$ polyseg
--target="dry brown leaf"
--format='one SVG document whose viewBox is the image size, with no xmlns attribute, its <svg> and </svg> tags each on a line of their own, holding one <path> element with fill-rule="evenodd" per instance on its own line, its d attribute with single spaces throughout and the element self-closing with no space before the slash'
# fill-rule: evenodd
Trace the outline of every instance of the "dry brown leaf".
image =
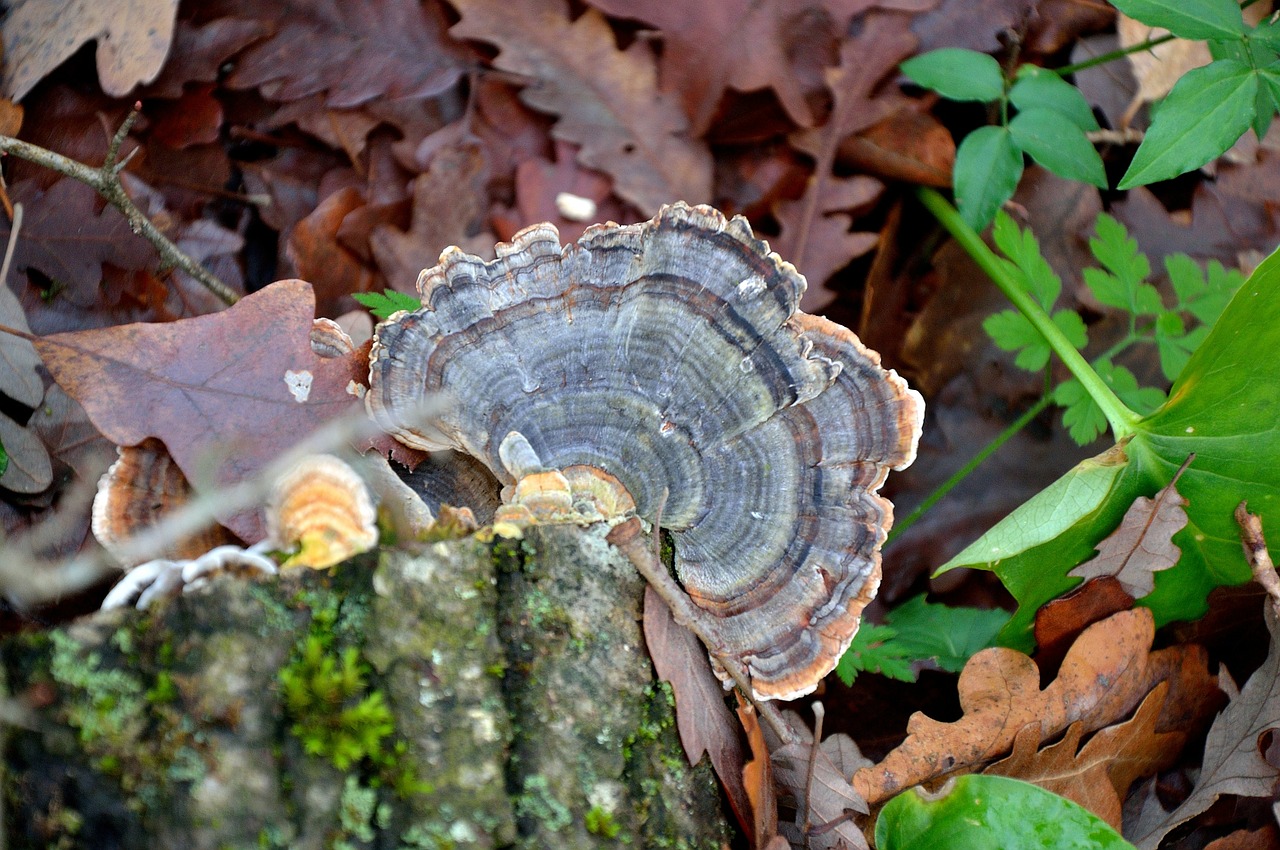
<svg viewBox="0 0 1280 850">
<path fill-rule="evenodd" d="M 774 210 L 781 229 L 773 247 L 782 256 L 787 257 L 806 278 L 809 283 L 801 303 L 801 309 L 813 313 L 821 312 L 835 295 L 824 286 L 830 277 L 854 259 L 873 249 L 879 240 L 875 232 L 851 232 L 854 212 L 864 211 L 880 197 L 884 187 L 879 181 L 868 177 L 843 178 L 815 175 L 804 196 L 797 200 L 778 203 Z"/>
<path fill-rule="evenodd" d="M 115 97 L 124 96 L 139 83 L 146 83 L 156 79 L 168 53 L 173 36 L 178 2 L 174 0 L 13 0 L 1 31 L 4 44 L 4 92 L 13 99 L 18 101 L 38 82 L 90 40 L 97 40 L 97 66 L 99 81 L 104 92 Z"/>
<path fill-rule="evenodd" d="M 741 694 L 737 694 L 738 698 L 737 714 L 746 734 L 752 757 L 743 767 L 742 779 L 751 807 L 752 846 L 765 849 L 778 835 L 777 804 L 768 749 L 755 707 L 741 699 Z"/>
<path fill-rule="evenodd" d="M 1152 498 L 1138 496 L 1128 509 L 1117 528 L 1097 545 L 1097 556 L 1069 571 L 1068 576 L 1090 579 L 1112 575 L 1134 599 L 1149 595 L 1154 589 L 1154 572 L 1168 569 L 1176 564 L 1182 553 L 1171 538 L 1187 524 L 1188 518 L 1184 509 L 1188 502 L 1176 489 L 1178 474 L 1175 478 Z"/>
<path fill-rule="evenodd" d="M 723 687 L 712 671 L 706 649 L 692 632 L 676 623 L 667 605 L 652 587 L 646 587 L 643 624 L 646 643 L 658 677 L 670 683 L 675 697 L 677 729 L 690 764 L 697 764 L 705 753 L 709 758 L 741 823 L 751 823 L 751 808 L 743 778 L 745 755 L 738 737 L 737 724 L 725 704 Z"/>
<path fill-rule="evenodd" d="M 330 419 L 359 410 L 346 388 L 353 377 L 350 363 L 343 359 L 321 359 L 312 352 L 309 339 L 314 317 L 314 296 L 309 283 L 293 280 L 274 283 L 220 313 L 164 324 L 137 324 L 35 338 L 34 345 L 57 382 L 84 407 L 94 425 L 117 445 L 136 445 L 149 436 L 161 439 L 199 493 L 249 479 L 308 433 Z M 223 512 L 217 519 L 246 540 L 262 540 L 263 528 L 257 511 Z M 310 378 L 308 393 L 299 385 Z"/>
<path fill-rule="evenodd" d="M 41 440 L 29 430 L 4 414 L 0 414 L 0 444 L 8 456 L 8 466 L 0 476 L 0 486 L 20 493 L 35 493 L 44 490 L 52 481 L 52 467 L 49 455 Z M 44 383 L 37 371 L 42 362 L 30 341 L 6 333 L 0 335 L 0 393 L 30 408 L 35 408 L 45 395 Z M 23 331 L 30 331 L 21 304 L 7 286 L 0 282 L 0 324 Z"/>
<path fill-rule="evenodd" d="M 1065 658 L 1058 677 L 1041 691 L 1038 668 L 1029 657 L 1007 648 L 991 648 L 974 655 L 964 667 L 957 686 L 964 717 L 952 723 L 938 722 L 918 712 L 909 718 L 907 739 L 876 766 L 859 770 L 853 777 L 853 786 L 874 805 L 919 782 L 984 763 L 1009 751 L 1016 734 L 1028 724 L 1039 723 L 1041 740 L 1061 733 L 1071 724 L 1081 720 L 1085 731 L 1092 731 L 1128 714 L 1152 687 L 1146 674 L 1154 628 L 1151 613 L 1144 608 L 1120 613 L 1085 630 Z"/>
<path fill-rule="evenodd" d="M 816 850 L 836 850 L 840 848 L 868 848 L 866 838 L 852 819 L 853 814 L 865 815 L 870 811 L 867 802 L 848 781 L 846 767 L 863 761 L 851 739 L 840 740 L 832 747 L 824 740 L 814 754 L 812 737 L 801 722 L 793 722 L 792 727 L 800 731 L 798 740 L 777 749 L 772 753 L 772 766 L 778 787 L 785 790 L 796 803 L 797 818 L 807 811 L 811 834 L 805 836 L 799 823 L 779 823 L 779 832 L 796 846 L 804 846 Z M 813 761 L 812 783 L 810 780 L 810 757 Z"/>
<path fill-rule="evenodd" d="M 1241 829 L 1208 843 L 1203 850 L 1278 850 L 1280 846 L 1280 833 L 1277 829 L 1275 824 L 1269 824 L 1254 830 Z"/>
<path fill-rule="evenodd" d="M 571 22 L 566 0 L 527 0 L 516 15 L 507 0 L 452 0 L 463 18 L 450 31 L 455 37 L 476 39 L 499 45 L 500 51 L 493 64 L 502 70 L 529 77 L 532 83 L 521 91 L 521 99 L 533 108 L 560 116 L 552 131 L 554 137 L 580 145 L 579 160 L 586 166 L 609 174 L 614 180 L 616 194 L 638 207 L 646 215 L 653 215 L 662 204 L 678 199 L 701 204 L 711 199 L 711 158 L 706 145 L 688 137 L 688 122 L 673 97 L 658 91 L 654 53 L 647 43 L 639 39 L 624 51 L 617 49 L 612 30 L 601 13 L 591 8 Z"/>
<path fill-rule="evenodd" d="M 280 7 L 263 7 L 261 17 L 279 20 L 274 35 L 248 48 L 239 58 L 226 84 L 233 88 L 257 88 L 273 100 L 290 101 L 324 92 L 330 108 L 352 107 L 377 99 L 434 97 L 454 85 L 464 70 L 464 60 L 458 47 L 443 37 L 444 25 L 437 5 L 413 0 L 373 0 L 356 4 L 325 0 L 289 0 Z"/>
<path fill-rule="evenodd" d="M 23 181 L 10 188 L 11 200 L 25 204 L 25 217 L 14 254 L 14 268 L 21 270 L 33 267 L 58 284 L 66 287 L 64 292 L 78 307 L 92 308 L 98 306 L 103 263 L 127 270 L 143 269 L 155 261 L 155 251 L 149 243 L 132 233 L 126 218 L 113 207 L 98 208 L 98 196 L 90 187 L 69 178 L 62 178 L 47 191 L 41 191 L 33 181 Z M 0 239 L 7 238 L 9 228 L 4 226 Z"/>
<path fill-rule="evenodd" d="M 492 256 L 494 238 L 484 230 L 489 203 L 486 188 L 488 169 L 483 149 L 472 141 L 441 148 L 431 160 L 429 169 L 414 180 L 411 222 L 407 232 L 388 225 L 375 226 L 370 236 L 370 246 L 378 266 L 392 288 L 405 293 L 416 294 L 416 283 L 420 272 L 435 265 L 443 249 L 456 245 L 469 252 Z"/>
<path fill-rule="evenodd" d="M 1073 642 L 1083 629 L 1120 611 L 1127 610 L 1133 606 L 1134 598 L 1124 590 L 1118 581 L 1109 575 L 1087 581 L 1067 594 L 1043 605 L 1036 613 L 1034 631 L 1037 649 L 1035 659 L 1041 670 L 1055 670 Z"/>
<path fill-rule="evenodd" d="M 590 0 L 590 4 L 615 17 L 637 19 L 661 31 L 664 47 L 661 60 L 662 89 L 679 95 L 697 133 L 706 129 L 728 86 L 744 92 L 771 87 L 790 118 L 801 127 L 813 125 L 814 117 L 795 67 L 815 52 L 807 21 L 825 16 L 831 34 L 843 33 L 851 17 L 872 4 L 871 0 L 837 3 L 810 0 L 801 3 L 759 2 L 752 0 L 718 0 L 714 3 L 686 3 L 667 0 Z M 802 50 L 796 41 L 807 36 Z"/>
<path fill-rule="evenodd" d="M 517 230 L 534 223 L 546 221 L 555 224 L 564 243 L 576 241 L 590 225 L 600 221 L 628 221 L 640 218 L 632 209 L 611 195 L 611 183 L 606 175 L 582 167 L 576 160 L 577 147 L 558 140 L 555 146 L 555 162 L 540 157 L 524 161 L 517 166 L 515 180 L 516 200 L 515 209 L 497 209 L 491 217 L 498 237 L 508 242 Z M 555 200 L 562 192 L 591 201 L 595 206 L 595 214 L 586 220 L 565 219 Z"/>
<path fill-rule="evenodd" d="M 352 293 L 368 291 L 373 286 L 374 274 L 358 257 L 339 242 L 337 235 L 345 217 L 365 206 L 365 199 L 359 190 L 349 186 L 330 194 L 305 218 L 296 224 L 288 241 L 287 254 L 299 276 L 313 283 L 322 314 L 333 315 L 339 299 Z"/>
<path fill-rule="evenodd" d="M 1071 724 L 1062 741 L 1040 748 L 1040 725 L 1033 722 L 1022 729 L 1015 738 L 1011 756 L 986 768 L 985 773 L 1022 779 L 1072 800 L 1091 811 L 1116 829 L 1120 830 L 1122 801 L 1133 781 L 1168 767 L 1176 760 L 1186 739 L 1185 732 L 1157 733 L 1156 728 L 1169 684 L 1162 681 L 1146 697 L 1131 720 L 1099 730 L 1081 750 L 1079 745 L 1084 733 L 1080 723 Z"/>
<path fill-rule="evenodd" d="M 1266 660 L 1250 677 L 1241 691 L 1233 695 L 1234 688 L 1224 670 L 1220 677 L 1232 700 L 1213 723 L 1206 739 L 1202 766 L 1198 780 L 1190 795 L 1172 812 L 1164 812 L 1154 794 L 1147 800 L 1137 821 L 1126 829 L 1125 837 L 1142 850 L 1154 850 L 1169 831 L 1205 811 L 1223 794 L 1256 797 L 1270 797 L 1280 772 L 1265 759 L 1258 747 L 1266 730 L 1280 728 L 1280 625 L 1271 605 L 1266 605 L 1265 615 L 1271 641 Z"/>
</svg>

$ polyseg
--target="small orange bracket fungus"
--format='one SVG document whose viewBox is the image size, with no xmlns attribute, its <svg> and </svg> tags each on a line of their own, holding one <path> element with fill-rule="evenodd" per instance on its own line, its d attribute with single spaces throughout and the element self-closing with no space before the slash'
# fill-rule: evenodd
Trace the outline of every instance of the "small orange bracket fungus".
<svg viewBox="0 0 1280 850">
<path fill-rule="evenodd" d="M 364 481 L 348 464 L 332 455 L 306 455 L 276 481 L 266 509 L 268 541 L 286 551 L 296 550 L 281 566 L 305 566 L 317 569 L 326 568 L 372 548 L 379 541 L 376 510 Z"/>
<path fill-rule="evenodd" d="M 692 601 L 717 622 L 718 652 L 739 661 L 759 698 L 790 699 L 811 691 L 848 646 L 880 581 L 880 549 L 892 520 L 892 505 L 877 494 L 890 469 L 902 469 L 914 459 L 923 413 L 923 399 L 846 328 L 797 309 L 806 280 L 753 235 L 744 218 L 727 219 L 715 209 L 675 204 L 640 225 L 593 225 L 577 243 L 563 246 L 552 224 L 533 225 L 497 247 L 497 259 L 489 263 L 451 247 L 418 280 L 423 309 L 394 315 L 375 329 L 366 406 L 378 423 L 403 444 L 429 451 L 453 449 L 478 458 L 506 487 L 500 517 L 585 519 L 633 513 L 672 532 L 677 573 Z"/>
</svg>

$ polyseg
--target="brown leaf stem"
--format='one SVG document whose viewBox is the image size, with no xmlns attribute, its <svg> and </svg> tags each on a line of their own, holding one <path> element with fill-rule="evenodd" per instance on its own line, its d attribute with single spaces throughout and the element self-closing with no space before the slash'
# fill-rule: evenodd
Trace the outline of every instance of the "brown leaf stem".
<svg viewBox="0 0 1280 850">
<path fill-rule="evenodd" d="M 101 167 L 94 168 L 39 146 L 8 136 L 0 135 L 0 152 L 10 154 L 50 169 L 88 185 L 126 217 L 133 232 L 152 243 L 164 264 L 181 269 L 229 306 L 239 299 L 231 288 L 180 249 L 160 231 L 134 203 L 125 190 L 119 178 L 119 171 L 127 164 L 129 156 L 122 162 L 115 161 L 123 141 L 139 114 L 135 107 L 110 141 L 106 158 Z"/>
</svg>

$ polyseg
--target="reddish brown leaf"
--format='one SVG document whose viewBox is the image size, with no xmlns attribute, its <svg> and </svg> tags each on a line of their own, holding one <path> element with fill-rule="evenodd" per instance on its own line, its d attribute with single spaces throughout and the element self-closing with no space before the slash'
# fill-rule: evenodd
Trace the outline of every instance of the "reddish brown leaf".
<svg viewBox="0 0 1280 850">
<path fill-rule="evenodd" d="M 1268 824 L 1254 830 L 1247 830 L 1241 829 L 1206 844 L 1204 850 L 1280 850 L 1280 833 L 1275 824 Z"/>
<path fill-rule="evenodd" d="M 1112 575 L 1130 596 L 1138 599 L 1151 593 L 1154 587 L 1154 572 L 1175 566 L 1182 552 L 1172 541 L 1172 536 L 1186 526 L 1188 519 L 1184 508 L 1189 502 L 1176 491 L 1176 483 L 1182 469 L 1170 484 L 1160 490 L 1154 498 L 1137 497 L 1125 514 L 1118 527 L 1098 544 L 1096 557 L 1071 570 L 1067 575 L 1087 579 Z"/>
<path fill-rule="evenodd" d="M 742 779 L 751 807 L 751 825 L 753 847 L 766 848 L 778 833 L 777 803 L 768 749 L 755 707 L 744 701 L 740 693 L 734 692 L 738 699 L 737 714 L 746 734 L 752 757 L 744 766 Z"/>
<path fill-rule="evenodd" d="M 97 40 L 97 68 L 100 85 L 107 94 L 118 97 L 125 95 L 139 83 L 155 79 L 168 53 L 174 30 L 178 0 L 131 0 L 119 3 L 100 3 L 81 0 L 16 0 L 11 3 L 2 31 L 4 46 L 4 91 L 10 97 L 18 101 L 38 82 L 90 40 Z"/>
<path fill-rule="evenodd" d="M 324 92 L 331 108 L 353 107 L 377 98 L 432 97 L 455 84 L 465 67 L 459 49 L 443 37 L 443 24 L 437 5 L 409 0 L 380 0 L 354 5 L 328 0 L 287 0 L 283 13 L 277 9 L 268 14 L 284 16 L 273 36 L 245 50 L 226 84 L 233 88 L 261 87 L 263 94 L 274 100 L 289 101 Z"/>
<path fill-rule="evenodd" d="M 299 275 L 314 284 L 322 315 L 332 315 L 336 311 L 338 299 L 356 292 L 364 292 L 371 288 L 374 275 L 357 257 L 338 242 L 337 234 L 345 216 L 365 205 L 365 200 L 358 189 L 347 187 L 331 194 L 309 215 L 295 226 L 288 243 L 288 255 Z"/>
<path fill-rule="evenodd" d="M 865 210 L 879 197 L 884 187 L 878 180 L 866 177 L 841 178 L 816 175 L 805 195 L 800 200 L 783 202 L 774 207 L 781 230 L 774 249 L 787 258 L 806 278 L 809 284 L 801 303 L 801 308 L 812 313 L 821 312 L 834 294 L 824 286 L 828 279 L 855 258 L 873 249 L 879 240 L 876 233 L 850 231 L 854 219 L 850 212 Z"/>
<path fill-rule="evenodd" d="M 652 48 L 639 39 L 624 51 L 618 50 L 606 19 L 593 8 L 570 22 L 566 0 L 528 0 L 516 16 L 506 0 L 453 0 L 463 19 L 450 30 L 455 37 L 483 40 L 500 46 L 495 66 L 537 81 L 521 91 L 521 99 L 533 108 L 559 116 L 552 135 L 582 146 L 578 157 L 586 166 L 612 175 L 616 193 L 650 216 L 664 203 L 677 199 L 699 204 L 711 198 L 711 159 L 706 146 L 688 137 L 688 123 L 674 99 L 658 91 Z"/>
<path fill-rule="evenodd" d="M 219 138 L 223 117 L 222 105 L 213 94 L 214 86 L 202 85 L 187 90 L 179 99 L 166 102 L 152 113 L 151 138 L 169 147 L 180 148 L 216 142 Z"/>
<path fill-rule="evenodd" d="M 415 179 L 413 186 L 413 207 L 409 231 L 402 231 L 390 226 L 377 226 L 370 235 L 370 246 L 375 260 L 391 286 L 398 291 L 415 294 L 418 275 L 424 269 L 435 265 L 442 251 L 453 244 L 470 252 L 492 255 L 493 237 L 483 230 L 488 210 L 488 197 L 485 189 L 488 170 L 483 151 L 477 144 L 469 143 L 440 149 L 431 161 L 429 170 Z"/>
<path fill-rule="evenodd" d="M 1121 829 L 1121 803 L 1133 782 L 1140 777 L 1153 775 L 1175 762 L 1187 737 L 1185 732 L 1157 732 L 1156 725 L 1169 684 L 1162 681 L 1144 699 L 1132 719 L 1100 730 L 1080 749 L 1083 727 L 1074 723 L 1060 742 L 1040 748 L 1040 725 L 1032 722 L 1018 732 L 1010 757 L 987 767 L 985 773 L 1022 779 L 1070 799 L 1093 812 L 1117 830 Z"/>
<path fill-rule="evenodd" d="M 145 268 L 155 260 L 155 253 L 151 245 L 133 234 L 125 217 L 112 207 L 98 207 L 99 198 L 91 188 L 69 178 L 63 178 L 44 193 L 27 180 L 11 188 L 10 198 L 25 205 L 25 218 L 14 256 L 14 266 L 19 269 L 36 268 L 57 285 L 65 286 L 65 294 L 79 306 L 90 308 L 97 304 L 103 262 L 128 270 Z M 0 234 L 0 239 L 7 238 L 7 225 Z"/>
<path fill-rule="evenodd" d="M 681 741 L 691 764 L 698 764 L 704 753 L 708 755 L 740 822 L 751 824 L 751 809 L 743 779 L 745 759 L 733 715 L 725 705 L 723 687 L 711 670 L 706 649 L 692 632 L 676 623 L 668 607 L 651 587 L 646 587 L 643 627 L 646 643 L 659 678 L 670 683 L 676 700 L 676 719 Z"/>
<path fill-rule="evenodd" d="M 839 144 L 836 160 L 844 166 L 873 174 L 884 179 L 950 188 L 956 147 L 950 131 L 933 117 L 914 108 L 905 107 L 858 134 L 847 138 Z"/>
<path fill-rule="evenodd" d="M 724 0 L 705 4 L 670 2 L 663 0 L 590 0 L 590 4 L 615 17 L 637 19 L 660 30 L 664 45 L 661 63 L 662 89 L 680 95 L 697 135 L 706 130 L 727 86 L 745 92 L 771 87 L 793 122 L 804 127 L 814 123 L 814 117 L 795 66 L 821 57 L 820 41 L 814 38 L 814 23 L 832 40 L 845 29 L 851 17 L 874 3 L 870 0 L 839 3 L 814 0 L 799 3 L 757 2 L 750 0 Z"/>
<path fill-rule="evenodd" d="M 1058 665 L 1075 639 L 1085 628 L 1118 612 L 1131 608 L 1134 600 L 1114 577 L 1104 576 L 1087 581 L 1066 595 L 1050 601 L 1037 612 L 1035 621 L 1036 653 L 1035 660 L 1042 670 L 1056 671 Z"/>
<path fill-rule="evenodd" d="M 312 352 L 309 339 L 314 313 L 314 297 L 310 284 L 295 280 L 275 283 L 221 313 L 159 325 L 138 324 L 37 338 L 34 345 L 58 383 L 83 405 L 94 425 L 117 445 L 135 445 L 150 436 L 162 440 L 199 493 L 247 479 L 324 422 L 345 414 L 357 415 L 359 405 L 345 390 L 352 377 L 349 362 L 339 359 L 323 360 Z M 217 518 L 246 540 L 260 540 L 264 532 L 257 512 L 222 513 Z M 290 391 L 289 376 L 311 376 L 310 392 L 303 397 Z"/>
<path fill-rule="evenodd" d="M 174 36 L 173 47 L 160 75 L 144 92 L 147 97 L 172 99 L 181 97 L 188 83 L 216 83 L 221 68 L 228 59 L 245 46 L 269 34 L 274 27 L 269 21 L 227 16 L 198 25 L 188 20 L 179 19 Z M 189 4 L 185 11 L 188 15 L 195 10 L 196 4 Z"/>
<path fill-rule="evenodd" d="M 497 237 L 508 242 L 516 231 L 531 224 L 548 221 L 556 225 L 564 243 L 576 241 L 589 225 L 602 221 L 627 221 L 640 218 L 633 210 L 610 196 L 611 183 L 605 175 L 581 167 L 575 160 L 576 147 L 563 142 L 557 142 L 555 163 L 541 158 L 522 162 L 516 170 L 516 209 L 495 211 L 493 219 Z M 560 193 L 567 193 L 592 201 L 595 205 L 595 213 L 586 220 L 571 220 L 563 217 L 555 201 Z"/>
</svg>

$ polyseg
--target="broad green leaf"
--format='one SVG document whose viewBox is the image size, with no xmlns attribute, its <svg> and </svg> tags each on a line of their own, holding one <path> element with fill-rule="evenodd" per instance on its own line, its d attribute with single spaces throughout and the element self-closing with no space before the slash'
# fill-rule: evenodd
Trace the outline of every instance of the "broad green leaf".
<svg viewBox="0 0 1280 850">
<path fill-rule="evenodd" d="M 394 313 L 402 310 L 413 311 L 420 309 L 422 305 L 419 299 L 387 288 L 383 293 L 354 293 L 352 297 L 359 303 L 369 309 L 372 314 L 379 319 L 386 319 Z"/>
<path fill-rule="evenodd" d="M 1179 490 L 1188 500 L 1188 525 L 1173 538 L 1183 554 L 1177 566 L 1157 574 L 1154 592 L 1140 601 L 1154 612 L 1158 624 L 1201 616 L 1213 587 L 1241 583 L 1250 579 L 1232 512 L 1242 499 L 1263 519 L 1264 527 L 1280 524 L 1280 359 L 1270 354 L 1280 349 L 1280 252 L 1265 260 L 1235 295 L 1201 345 L 1192 353 L 1163 406 L 1137 423 L 1135 434 L 1121 447 L 1129 462 L 1108 470 L 1105 491 L 1097 481 L 1072 502 L 1064 504 L 1064 495 L 1080 487 L 1081 467 L 1072 470 L 942 567 L 993 568 L 1020 605 L 1000 639 L 1003 644 L 1029 650 L 1033 641 L 1031 629 L 1036 609 L 1078 583 L 1066 573 L 1091 555 L 1096 544 L 1114 529 L 1136 496 L 1150 496 L 1169 483 L 1175 471 L 1193 451 L 1197 457 L 1180 479 Z"/>
<path fill-rule="evenodd" d="M 1133 160 L 1117 188 L 1122 190 L 1174 177 L 1202 166 L 1228 149 L 1254 122 L 1259 74 L 1239 60 L 1225 59 L 1188 72 L 1175 85 L 1158 111 Z"/>
<path fill-rule="evenodd" d="M 1104 188 L 1107 184 L 1103 163 L 1092 143 L 1085 137 L 1084 131 L 1062 113 L 1046 107 L 1034 107 L 1019 112 L 1008 124 L 1014 143 L 1041 165 L 1058 176 Z"/>
<path fill-rule="evenodd" d="M 969 134 L 958 147 L 953 168 L 954 187 L 957 209 L 964 220 L 976 231 L 981 232 L 1004 203 L 1012 197 L 1023 170 L 1022 153 L 1013 142 L 1008 130 L 1003 127 L 988 126 L 980 128 Z"/>
<path fill-rule="evenodd" d="M 1054 110 L 1065 116 L 1084 132 L 1099 131 L 1099 126 L 1087 101 L 1078 89 L 1064 80 L 1057 74 L 1034 65 L 1024 65 L 1018 70 L 1017 78 L 1009 92 L 1009 100 L 1020 112 L 1036 108 L 1046 108 Z"/>
<path fill-rule="evenodd" d="M 1072 801 L 1027 782 L 1006 777 L 973 774 L 949 779 L 935 795 L 916 787 L 894 797 L 883 807 L 875 826 L 875 845 L 880 850 L 1060 850 L 1135 850 L 1103 820 Z"/>
<path fill-rule="evenodd" d="M 918 55 L 900 64 L 900 69 L 905 75 L 921 86 L 935 91 L 949 100 L 987 102 L 999 99 L 1004 93 L 1004 82 L 1000 67 L 994 58 L 986 54 L 960 48 L 944 48 Z"/>
<path fill-rule="evenodd" d="M 1084 460 L 1061 478 L 1023 504 L 984 535 L 938 569 L 936 575 L 960 566 L 984 566 L 988 568 L 1053 540 L 1101 507 L 1127 462 L 1124 452 L 1114 449 L 1095 457 Z"/>
<path fill-rule="evenodd" d="M 1163 28 L 1182 38 L 1194 40 L 1231 39 L 1244 33 L 1245 28 L 1241 11 L 1235 0 L 1113 0 L 1112 4 L 1124 14 L 1150 26 Z"/>
</svg>

